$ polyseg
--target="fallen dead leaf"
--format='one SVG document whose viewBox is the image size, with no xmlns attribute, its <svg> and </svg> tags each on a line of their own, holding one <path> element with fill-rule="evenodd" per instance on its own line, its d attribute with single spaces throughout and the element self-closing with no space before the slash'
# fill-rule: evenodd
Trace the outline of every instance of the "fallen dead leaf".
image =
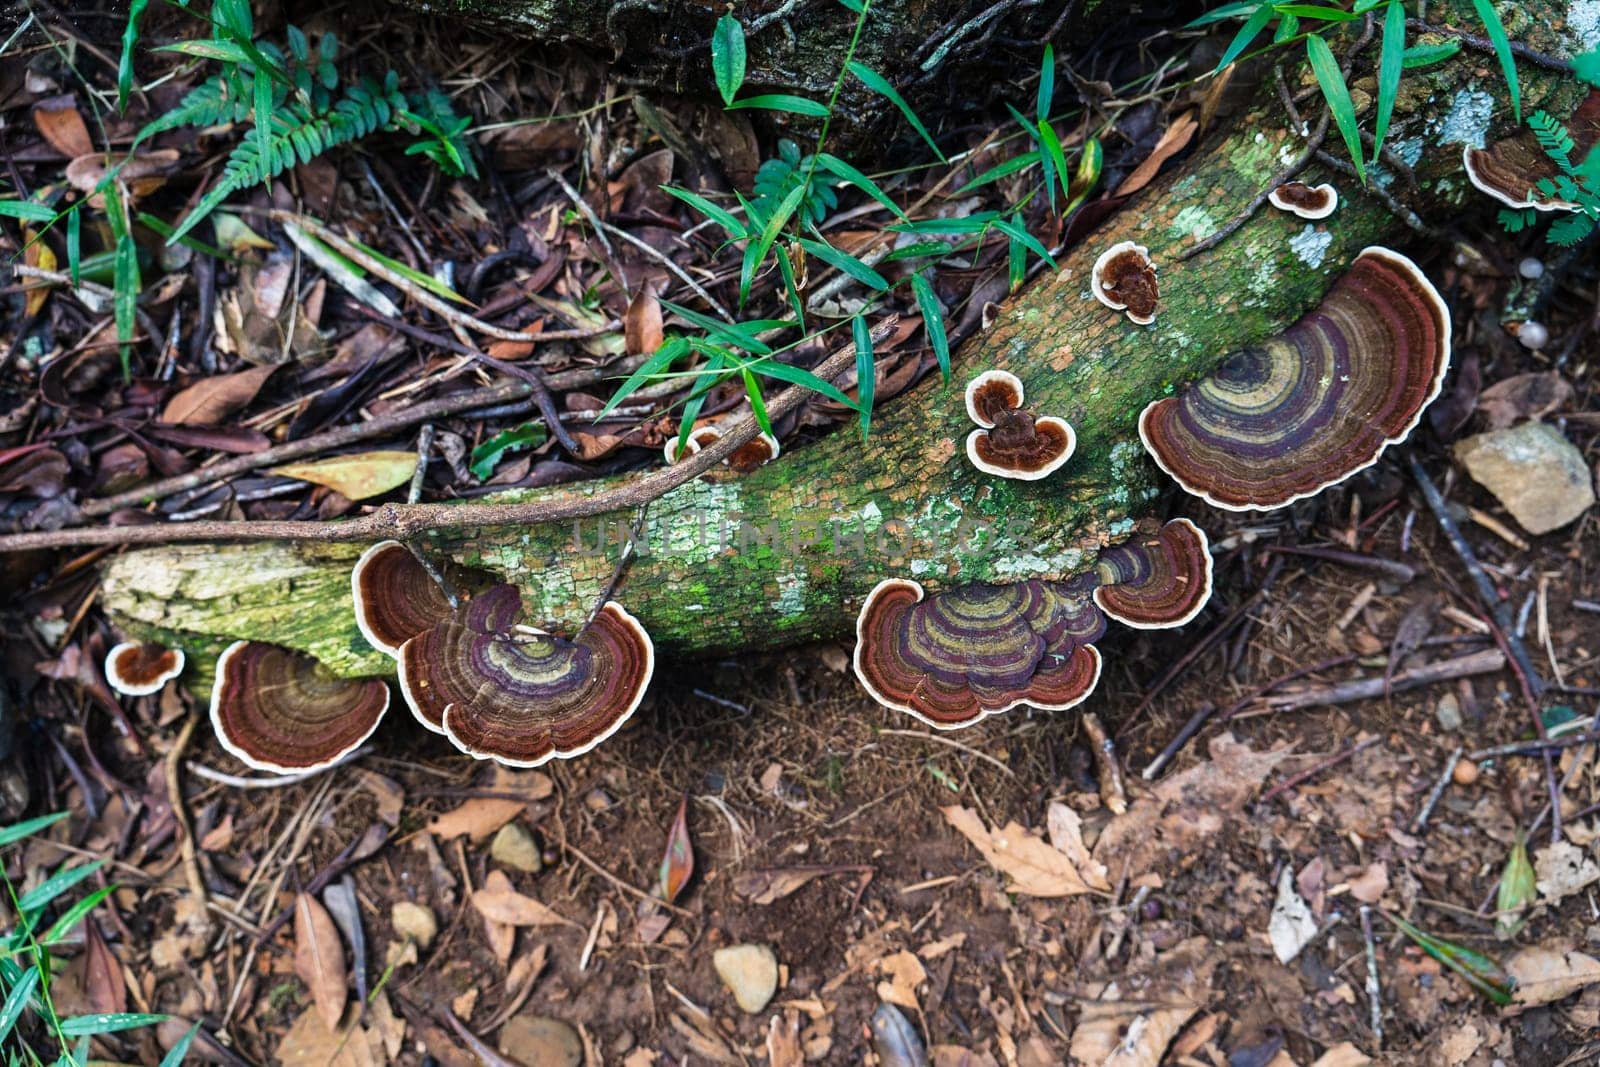
<svg viewBox="0 0 1600 1067">
<path fill-rule="evenodd" d="M 69 96 L 60 96 L 37 102 L 32 116 L 38 131 L 55 150 L 70 159 L 92 153 L 94 147 L 86 124 Z"/>
<path fill-rule="evenodd" d="M 1059 802 L 1051 802 L 1047 809 L 1046 824 L 1050 845 L 1066 856 L 1088 885 L 1097 890 L 1110 891 L 1106 867 L 1093 859 L 1082 838 L 1082 821 L 1077 812 L 1068 806 Z"/>
<path fill-rule="evenodd" d="M 791 1008 L 772 1015 L 769 1021 L 765 1044 L 768 1060 L 768 1067 L 802 1067 L 804 1059 L 799 1037 L 800 1021 L 798 1012 Z"/>
<path fill-rule="evenodd" d="M 1123 1002 L 1118 982 L 1098 989 L 1083 1005 L 1078 1024 L 1072 1035 L 1070 1050 L 1075 1062 L 1106 1067 L 1154 1067 L 1161 1062 L 1169 1044 L 1206 999 L 1212 974 L 1222 957 L 1205 938 L 1196 937 L 1183 942 L 1154 962 L 1157 973 L 1136 985 L 1141 991 L 1137 997 Z M 1128 975 L 1127 988 L 1134 988 L 1134 976 Z"/>
<path fill-rule="evenodd" d="M 1312 1064 L 1312 1067 L 1364 1067 L 1372 1062 L 1371 1058 L 1351 1043 L 1345 1042 L 1330 1048 Z"/>
<path fill-rule="evenodd" d="M 503 967 L 508 963 L 515 946 L 516 934 L 516 927 L 484 916 L 485 936 L 494 955 Z M 496 869 L 489 872 L 485 879 L 484 888 L 495 893 L 515 893 L 514 887 L 504 871 Z"/>
<path fill-rule="evenodd" d="M 382 1039 L 362 1026 L 355 1026 L 347 1036 L 343 1030 L 331 1030 L 325 1026 L 317 1007 L 311 1007 L 302 1013 L 283 1035 L 275 1052 L 274 1062 L 282 1067 L 380 1067 L 387 1062 Z"/>
<path fill-rule="evenodd" d="M 1307 903 L 1296 891 L 1294 873 L 1290 867 L 1285 866 L 1280 876 L 1276 900 L 1269 918 L 1268 929 L 1269 940 L 1279 961 L 1286 964 L 1295 958 L 1304 946 L 1314 938 L 1319 926 Z"/>
<path fill-rule="evenodd" d="M 1378 862 L 1368 866 L 1355 878 L 1348 882 L 1349 893 L 1357 900 L 1363 903 L 1372 904 L 1377 902 L 1389 888 L 1389 878 L 1386 863 Z"/>
<path fill-rule="evenodd" d="M 664 341 L 663 318 L 659 301 L 652 287 L 646 283 L 628 305 L 624 318 L 625 342 L 626 353 L 630 355 L 654 353 Z"/>
<path fill-rule="evenodd" d="M 303 892 L 297 895 L 295 903 L 295 972 L 311 991 L 313 1003 L 328 1030 L 336 1029 L 344 1013 L 347 991 L 347 972 L 342 945 L 332 917 L 316 898 Z"/>
<path fill-rule="evenodd" d="M 126 986 L 121 965 L 100 931 L 97 921 L 90 917 L 83 922 L 85 955 L 84 966 L 84 987 L 89 1004 L 94 1012 L 106 1014 L 120 1013 L 126 1011 Z"/>
<path fill-rule="evenodd" d="M 489 797 L 476 797 L 467 800 L 451 811 L 437 817 L 428 823 L 428 830 L 441 839 L 446 840 L 466 834 L 475 844 L 483 842 L 518 815 L 526 805 L 520 801 Z"/>
<path fill-rule="evenodd" d="M 687 824 L 687 793 L 682 797 L 670 830 L 667 842 L 659 868 L 658 889 L 661 896 L 668 904 L 674 903 L 693 874 L 695 863 L 694 849 Z"/>
<path fill-rule="evenodd" d="M 1600 867 L 1584 850 L 1565 840 L 1537 850 L 1533 856 L 1537 891 L 1549 903 L 1554 905 L 1600 880 Z"/>
<path fill-rule="evenodd" d="M 1200 126 L 1193 112 L 1186 112 L 1175 120 L 1163 133 L 1151 152 L 1119 186 L 1112 195 L 1116 197 L 1128 196 L 1145 187 L 1156 176 L 1162 164 L 1189 144 Z"/>
<path fill-rule="evenodd" d="M 415 451 L 380 450 L 339 456 L 305 463 L 298 463 L 269 468 L 268 472 L 309 482 L 332 489 L 350 500 L 362 500 L 383 494 L 409 482 L 417 466 L 418 457 Z"/>
<path fill-rule="evenodd" d="M 275 370 L 276 366 L 258 366 L 236 373 L 203 378 L 170 398 L 162 414 L 162 421 L 175 424 L 208 425 L 219 423 L 250 402 Z"/>
<path fill-rule="evenodd" d="M 959 806 L 948 806 L 941 809 L 948 823 L 971 842 L 992 866 L 1010 877 L 1008 891 L 1039 897 L 1058 897 L 1094 892 L 1066 855 L 1013 821 L 999 831 L 987 829 L 975 811 Z"/>
<path fill-rule="evenodd" d="M 909 951 L 903 950 L 879 960 L 878 969 L 889 980 L 878 982 L 877 992 L 880 999 L 913 1011 L 919 1010 L 917 988 L 928 978 L 919 956 Z"/>
<path fill-rule="evenodd" d="M 561 925 L 581 926 L 565 918 L 538 900 L 516 892 L 509 884 L 491 886 L 486 878 L 485 886 L 472 893 L 473 905 L 485 919 L 517 927 Z"/>
<path fill-rule="evenodd" d="M 734 891 L 756 904 L 766 905 L 789 895 L 826 872 L 826 868 L 816 867 L 766 869 L 742 872 L 734 877 Z"/>
<path fill-rule="evenodd" d="M 1579 951 L 1548 946 L 1531 946 L 1520 951 L 1505 964 L 1507 975 L 1515 980 L 1514 1004 L 1525 1007 L 1555 1002 L 1589 985 L 1600 982 L 1600 960 Z"/>
</svg>

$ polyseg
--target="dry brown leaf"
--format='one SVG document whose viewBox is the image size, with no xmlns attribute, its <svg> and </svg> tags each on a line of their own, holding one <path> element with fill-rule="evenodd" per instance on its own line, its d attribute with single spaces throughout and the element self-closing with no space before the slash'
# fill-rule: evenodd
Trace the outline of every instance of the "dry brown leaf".
<svg viewBox="0 0 1600 1067">
<path fill-rule="evenodd" d="M 181 154 L 175 148 L 134 153 L 119 160 L 118 180 L 123 184 L 134 199 L 142 198 L 154 192 L 164 185 L 168 174 L 177 166 Z M 98 188 L 109 170 L 109 162 L 105 153 L 91 153 L 72 159 L 65 171 L 68 182 L 81 192 L 89 193 Z M 104 210 L 104 198 L 102 194 L 90 198 L 89 204 L 97 210 Z"/>
<path fill-rule="evenodd" d="M 485 936 L 495 957 L 503 967 L 508 963 L 515 946 L 516 927 L 484 916 Z M 503 871 L 497 869 L 489 872 L 485 879 L 484 888 L 495 893 L 516 893 L 508 877 Z"/>
<path fill-rule="evenodd" d="M 40 101 L 33 111 L 35 125 L 39 132 L 54 149 L 70 160 L 94 152 L 94 146 L 85 122 L 69 97 L 62 96 Z"/>
<path fill-rule="evenodd" d="M 1503 379 L 1484 389 L 1478 397 L 1478 408 L 1485 414 L 1488 430 L 1507 428 L 1524 419 L 1539 418 L 1570 406 L 1574 398 L 1573 386 L 1557 371 L 1539 373 L 1526 373 Z"/>
<path fill-rule="evenodd" d="M 1205 1000 L 1212 974 L 1222 957 L 1205 938 L 1189 938 L 1154 963 L 1159 973 L 1146 981 L 1129 974 L 1125 981 L 1098 992 L 1100 999 L 1085 1000 L 1069 1048 L 1075 1062 L 1110 1067 L 1158 1067 L 1169 1045 Z M 1139 989 L 1139 995 L 1123 1001 L 1118 989 Z"/>
<path fill-rule="evenodd" d="M 1110 891 L 1107 868 L 1093 859 L 1082 837 L 1082 820 L 1075 810 L 1060 802 L 1051 802 L 1047 809 L 1046 826 L 1050 844 L 1067 857 L 1088 885 L 1097 890 Z"/>
<path fill-rule="evenodd" d="M 1118 187 L 1112 195 L 1116 197 L 1128 196 L 1145 187 L 1156 175 L 1163 164 L 1192 140 L 1199 127 L 1193 112 L 1187 112 L 1180 116 L 1165 130 L 1150 154 Z"/>
<path fill-rule="evenodd" d="M 352 501 L 366 499 L 383 494 L 409 482 L 417 466 L 418 457 L 415 451 L 379 450 L 339 456 L 311 462 L 290 464 L 269 468 L 268 473 L 294 478 L 330 488 Z"/>
<path fill-rule="evenodd" d="M 273 366 L 259 366 L 235 373 L 204 378 L 178 393 L 169 400 L 162 414 L 162 421 L 175 424 L 208 425 L 219 423 L 251 401 L 277 367 Z"/>
<path fill-rule="evenodd" d="M 428 830 L 439 838 L 446 840 L 467 834 L 474 843 L 481 843 L 518 815 L 525 807 L 524 802 L 494 797 L 476 797 L 467 800 L 453 810 L 435 818 L 428 824 Z"/>
<path fill-rule="evenodd" d="M 578 926 L 538 900 L 516 892 L 508 883 L 492 885 L 486 880 L 485 886 L 472 894 L 473 905 L 486 920 L 518 927 L 531 926 L 567 925 Z"/>
<path fill-rule="evenodd" d="M 1357 900 L 1368 904 L 1376 903 L 1388 890 L 1390 883 L 1386 863 L 1378 862 L 1368 866 L 1355 878 L 1348 880 L 1349 893 Z"/>
<path fill-rule="evenodd" d="M 1057 897 L 1090 893 L 1092 889 L 1066 856 L 1013 821 L 999 831 L 987 829 L 974 810 L 957 806 L 948 806 L 941 809 L 947 821 L 979 850 L 990 864 L 1010 878 L 1008 891 L 1039 897 Z"/>
<path fill-rule="evenodd" d="M 296 973 L 310 990 L 314 1004 L 328 1031 L 336 1029 L 344 1013 L 347 991 L 347 973 L 343 950 L 334 921 L 323 905 L 310 894 L 303 892 L 297 895 L 295 903 L 295 933 L 296 947 L 294 963 Z"/>
<path fill-rule="evenodd" d="M 1505 970 L 1515 981 L 1514 1004 L 1525 1007 L 1555 1002 L 1589 985 L 1600 982 L 1600 960 L 1579 951 L 1551 946 L 1531 946 L 1520 951 L 1506 963 Z"/>
<path fill-rule="evenodd" d="M 734 877 L 734 890 L 755 904 L 766 905 L 789 895 L 826 872 L 826 867 L 801 867 L 797 868 L 764 869 L 742 872 Z"/>
<path fill-rule="evenodd" d="M 646 283 L 628 305 L 624 318 L 626 352 L 630 355 L 654 353 L 664 341 L 663 318 L 659 301 L 652 287 Z"/>
<path fill-rule="evenodd" d="M 28 265 L 47 271 L 55 271 L 58 263 L 54 250 L 43 240 L 34 240 L 35 234 L 32 228 L 24 231 L 30 242 L 24 250 L 24 260 Z M 27 291 L 24 310 L 26 316 L 30 317 L 38 314 L 52 291 L 48 284 L 40 284 Z"/>
<path fill-rule="evenodd" d="M 929 1050 L 929 1059 L 932 1067 L 998 1067 L 998 1062 L 993 1055 L 985 1050 L 974 1051 L 953 1045 L 937 1045 Z"/>
<path fill-rule="evenodd" d="M 392 779 L 372 771 L 363 769 L 359 772 L 361 785 L 376 799 L 378 817 L 386 824 L 391 827 L 397 826 L 404 806 L 405 796 L 404 790 L 399 783 Z"/>
<path fill-rule="evenodd" d="M 1371 1058 L 1351 1043 L 1345 1042 L 1330 1048 L 1312 1064 L 1312 1067 L 1364 1067 L 1372 1062 Z"/>
<path fill-rule="evenodd" d="M 119 1013 L 126 1011 L 126 986 L 120 963 L 102 935 L 97 922 L 92 917 L 84 920 L 83 927 L 85 948 L 84 971 L 85 994 L 93 1012 L 106 1014 Z"/>
<path fill-rule="evenodd" d="M 878 983 L 877 992 L 881 1000 L 915 1011 L 920 1010 L 916 990 L 928 978 L 919 956 L 909 951 L 903 950 L 879 960 L 878 970 L 889 979 Z"/>
<path fill-rule="evenodd" d="M 799 1037 L 800 1025 L 799 1012 L 787 1007 L 781 1014 L 775 1013 L 770 1017 L 765 1044 L 769 1067 L 802 1067 L 804 1059 Z"/>
<path fill-rule="evenodd" d="M 313 1007 L 303 1012 L 283 1035 L 273 1056 L 273 1062 L 281 1067 L 380 1067 L 387 1062 L 383 1040 L 364 1027 L 356 1025 L 347 1036 L 344 1030 L 329 1030 L 324 1024 L 317 1009 Z"/>
</svg>

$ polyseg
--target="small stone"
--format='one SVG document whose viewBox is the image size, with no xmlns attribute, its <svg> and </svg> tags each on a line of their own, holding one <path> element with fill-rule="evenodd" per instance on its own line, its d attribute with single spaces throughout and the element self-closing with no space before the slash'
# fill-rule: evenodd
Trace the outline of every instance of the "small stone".
<svg viewBox="0 0 1600 1067">
<path fill-rule="evenodd" d="M 1470 476 L 1495 496 L 1524 529 L 1534 534 L 1543 534 L 1572 522 L 1596 501 L 1589 470 L 1582 454 L 1555 427 L 1535 421 L 1510 428 L 1476 435 L 1458 442 L 1453 451 Z"/>
<path fill-rule="evenodd" d="M 498 1046 L 501 1053 L 526 1067 L 580 1067 L 584 1059 L 584 1050 L 582 1040 L 574 1028 L 562 1020 L 546 1016 L 518 1014 L 507 1021 L 500 1031 Z"/>
<path fill-rule="evenodd" d="M 1436 718 L 1441 728 L 1447 732 L 1455 732 L 1461 729 L 1463 722 L 1459 701 L 1453 693 L 1446 693 L 1438 700 L 1435 711 Z"/>
<path fill-rule="evenodd" d="M 537 873 L 543 867 L 541 853 L 531 834 L 519 823 L 513 822 L 505 825 L 496 834 L 491 845 L 491 857 L 505 867 L 528 873 Z"/>
<path fill-rule="evenodd" d="M 713 967 L 733 996 L 740 1009 L 748 1014 L 756 1014 L 762 1011 L 775 995 L 779 974 L 777 959 L 772 949 L 765 944 L 741 944 L 717 950 L 713 957 Z"/>
<path fill-rule="evenodd" d="M 427 950 L 438 931 L 438 922 L 432 910 L 426 906 L 407 901 L 399 901 L 393 907 L 391 913 L 391 921 L 395 931 L 403 937 L 415 942 L 419 948 Z"/>
<path fill-rule="evenodd" d="M 1471 785 L 1479 779 L 1480 769 L 1475 762 L 1465 759 L 1457 759 L 1452 772 L 1452 778 L 1456 784 L 1464 786 Z"/>
</svg>

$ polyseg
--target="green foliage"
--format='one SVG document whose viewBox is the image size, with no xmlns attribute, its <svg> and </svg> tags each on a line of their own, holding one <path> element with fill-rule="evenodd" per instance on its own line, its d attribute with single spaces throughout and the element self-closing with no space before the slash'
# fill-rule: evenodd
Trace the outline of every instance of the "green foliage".
<svg viewBox="0 0 1600 1067">
<path fill-rule="evenodd" d="M 7 1063 L 40 1063 L 41 1044 L 18 1033 L 25 1019 L 34 1017 L 59 1050 L 58 1064 L 82 1063 L 88 1037 L 153 1025 L 166 1020 L 166 1015 L 139 1013 L 107 1013 L 61 1018 L 49 994 L 56 961 L 50 950 L 61 945 L 88 913 L 115 890 L 115 885 L 102 888 L 61 910 L 42 936 L 36 932 L 47 914 L 58 909 L 72 890 L 104 868 L 104 859 L 63 867 L 19 897 L 8 876 L 0 872 L 16 923 L 10 930 L 0 930 L 0 1050 L 7 1054 Z M 0 847 L 14 844 L 66 818 L 63 811 L 0 829 Z M 175 1067 L 183 1061 L 198 1029 L 198 1024 L 161 1060 L 161 1067 Z"/>
<path fill-rule="evenodd" d="M 1572 61 L 1572 65 L 1574 76 L 1593 87 L 1600 88 L 1600 46 L 1574 57 Z"/>
<path fill-rule="evenodd" d="M 831 181 L 812 179 L 812 173 L 816 162 L 813 155 L 803 155 L 794 141 L 784 138 L 778 142 L 779 155 L 763 162 L 757 170 L 752 188 L 753 195 L 752 208 L 759 214 L 769 218 L 796 187 L 804 190 L 796 213 L 802 222 L 814 226 L 820 224 L 826 215 L 838 207 L 838 199 Z"/>
<path fill-rule="evenodd" d="M 1506 1006 L 1511 1003 L 1515 982 L 1496 961 L 1475 951 L 1426 933 L 1401 918 L 1385 912 L 1385 917 L 1428 954 L 1458 974 L 1474 989 L 1497 1005 Z"/>
<path fill-rule="evenodd" d="M 165 131 L 186 127 L 199 128 L 250 122 L 251 128 L 230 154 L 221 178 L 168 237 L 168 243 L 179 240 L 229 196 L 253 184 L 264 183 L 296 163 L 307 163 L 333 148 L 382 131 L 404 131 L 418 138 L 406 152 L 425 156 L 451 176 L 477 177 L 477 168 L 465 136 L 471 118 L 456 114 L 447 96 L 434 90 L 408 96 L 399 89 L 399 76 L 391 69 L 380 79 L 362 78 L 343 85 L 336 64 L 339 44 L 333 34 L 323 34 L 314 45 L 298 26 L 287 26 L 284 45 L 256 40 L 248 0 L 214 0 L 210 15 L 211 37 L 171 44 L 162 49 L 221 64 L 221 70 L 188 92 L 177 108 L 153 120 L 140 130 L 135 145 Z M 136 26 L 130 21 L 124 58 L 137 40 Z"/>
<path fill-rule="evenodd" d="M 1308 59 L 1357 171 L 1358 179 L 1364 184 L 1366 179 L 1363 161 L 1363 151 L 1353 102 L 1339 65 L 1326 41 L 1319 35 L 1311 35 L 1306 38 Z"/>
<path fill-rule="evenodd" d="M 713 33 L 711 45 L 714 80 L 726 105 L 731 107 L 738 91 L 744 82 L 746 70 L 746 45 L 742 26 L 732 14 L 724 14 L 718 21 Z"/>
</svg>

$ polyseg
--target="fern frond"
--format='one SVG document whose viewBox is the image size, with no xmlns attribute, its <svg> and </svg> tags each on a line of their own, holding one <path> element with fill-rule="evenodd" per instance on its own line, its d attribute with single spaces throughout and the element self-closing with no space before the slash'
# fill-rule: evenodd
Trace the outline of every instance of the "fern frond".
<svg viewBox="0 0 1600 1067">
<path fill-rule="evenodd" d="M 318 113 L 299 103 L 290 102 L 277 107 L 271 115 L 267 136 L 248 136 L 237 145 L 229 157 L 221 180 L 209 191 L 167 241 L 176 241 L 237 190 L 267 181 L 297 163 L 307 163 L 336 146 L 355 141 L 392 124 L 398 111 L 404 106 L 404 97 L 396 91 L 369 81 L 349 87 L 331 109 Z"/>
<path fill-rule="evenodd" d="M 1575 144 L 1566 126 L 1559 120 L 1543 111 L 1537 111 L 1529 118 L 1528 123 L 1541 147 L 1549 158 L 1568 174 L 1575 173 L 1570 158 L 1575 149 Z"/>
<path fill-rule="evenodd" d="M 137 135 L 135 145 L 159 133 L 183 127 L 206 127 L 240 122 L 249 114 L 252 106 L 248 95 L 237 94 L 232 87 L 221 75 L 208 79 L 189 91 L 176 108 L 146 124 Z"/>
<path fill-rule="evenodd" d="M 1572 214 L 1557 220 L 1552 224 L 1547 234 L 1549 242 L 1560 247 L 1571 247 L 1588 237 L 1596 228 L 1595 219 L 1585 214 Z"/>
</svg>

